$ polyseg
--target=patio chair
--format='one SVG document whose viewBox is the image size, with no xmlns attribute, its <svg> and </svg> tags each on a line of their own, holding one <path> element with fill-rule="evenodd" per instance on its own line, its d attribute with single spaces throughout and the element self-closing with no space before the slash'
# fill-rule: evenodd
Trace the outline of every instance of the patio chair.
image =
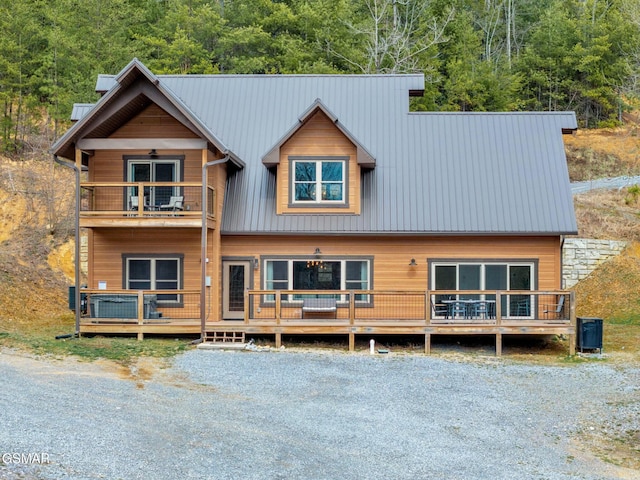
<svg viewBox="0 0 640 480">
<path fill-rule="evenodd" d="M 449 312 L 449 307 L 448 305 L 439 303 L 437 304 L 432 301 L 431 300 L 432 317 L 447 317 Z"/>
<path fill-rule="evenodd" d="M 472 306 L 472 316 L 475 318 L 480 318 L 485 319 L 489 318 L 489 312 L 488 303 L 483 300 L 478 300 L 480 301 L 473 302 L 471 306 Z"/>
<path fill-rule="evenodd" d="M 168 204 L 161 205 L 158 207 L 160 211 L 170 211 L 174 212 L 183 210 L 183 196 L 171 196 Z"/>
<path fill-rule="evenodd" d="M 137 211 L 139 206 L 139 198 L 136 194 L 135 196 L 131 196 L 129 199 L 129 210 L 132 211 Z M 144 210 L 147 210 L 149 205 L 148 204 L 148 197 L 145 196 L 143 200 L 143 206 Z"/>
<path fill-rule="evenodd" d="M 563 317 L 564 309 L 565 295 L 560 295 L 558 299 L 558 303 L 556 304 L 545 305 L 545 309 L 543 311 L 545 318 L 550 319 L 562 319 Z"/>
<path fill-rule="evenodd" d="M 452 319 L 457 317 L 464 318 L 468 318 L 469 316 L 468 306 L 467 302 L 460 301 L 456 301 L 450 305 L 450 310 L 449 314 Z"/>
<path fill-rule="evenodd" d="M 530 316 L 531 312 L 530 305 L 530 300 L 527 296 L 527 298 L 519 300 L 516 305 L 516 309 L 515 314 L 517 316 L 523 316 L 527 317 Z"/>
</svg>

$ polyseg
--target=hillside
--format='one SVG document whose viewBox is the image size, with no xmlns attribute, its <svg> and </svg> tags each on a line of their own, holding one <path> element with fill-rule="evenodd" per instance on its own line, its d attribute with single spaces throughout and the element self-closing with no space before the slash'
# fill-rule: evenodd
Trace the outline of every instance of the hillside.
<svg viewBox="0 0 640 480">
<path fill-rule="evenodd" d="M 630 176 L 640 175 L 640 130 L 635 122 L 627 126 L 614 129 L 578 130 L 575 135 L 568 135 L 564 137 L 571 181 L 582 181 L 605 177 Z M 580 237 L 634 241 L 640 241 L 640 190 L 633 187 L 629 189 L 595 191 L 575 196 L 574 201 Z"/>
</svg>

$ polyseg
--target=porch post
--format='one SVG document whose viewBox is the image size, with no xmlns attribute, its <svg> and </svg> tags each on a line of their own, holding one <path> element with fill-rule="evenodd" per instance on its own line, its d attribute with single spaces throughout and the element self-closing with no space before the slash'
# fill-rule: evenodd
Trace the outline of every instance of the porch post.
<svg viewBox="0 0 640 480">
<path fill-rule="evenodd" d="M 61 165 L 74 170 L 75 174 L 75 199 L 74 238 L 75 244 L 74 248 L 75 290 L 75 335 L 79 337 L 80 333 L 81 303 L 80 280 L 80 234 L 79 219 L 81 204 L 81 192 L 80 177 L 82 165 L 82 151 L 76 148 L 75 153 L 75 164 L 59 159 L 57 155 L 54 155 L 54 161 Z"/>
<path fill-rule="evenodd" d="M 205 147 L 202 151 L 202 176 L 201 199 L 201 218 L 202 222 L 201 229 L 201 258 L 200 305 L 201 336 L 204 340 L 204 336 L 206 325 L 206 291 L 207 261 L 207 241 L 208 233 L 207 210 L 207 193 L 208 181 L 207 168 L 224 163 L 231 157 L 227 154 L 221 159 L 214 160 L 207 162 L 208 151 Z"/>
</svg>

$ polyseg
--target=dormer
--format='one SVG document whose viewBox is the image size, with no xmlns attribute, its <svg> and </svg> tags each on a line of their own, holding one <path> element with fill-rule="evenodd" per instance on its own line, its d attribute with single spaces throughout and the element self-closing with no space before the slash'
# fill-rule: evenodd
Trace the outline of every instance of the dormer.
<svg viewBox="0 0 640 480">
<path fill-rule="evenodd" d="M 262 159 L 264 166 L 276 169 L 277 199 L 277 214 L 361 214 L 361 194 L 360 181 L 362 169 L 370 169 L 375 167 L 375 159 L 318 99 L 298 120 L 298 121 Z"/>
</svg>

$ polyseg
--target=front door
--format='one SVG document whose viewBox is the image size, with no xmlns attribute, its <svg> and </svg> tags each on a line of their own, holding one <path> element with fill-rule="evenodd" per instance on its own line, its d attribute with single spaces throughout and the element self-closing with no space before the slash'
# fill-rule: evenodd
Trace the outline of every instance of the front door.
<svg viewBox="0 0 640 480">
<path fill-rule="evenodd" d="M 223 319 L 228 320 L 239 320 L 244 319 L 244 299 L 245 291 L 250 288 L 251 274 L 251 261 L 247 260 L 223 260 Z"/>
</svg>

